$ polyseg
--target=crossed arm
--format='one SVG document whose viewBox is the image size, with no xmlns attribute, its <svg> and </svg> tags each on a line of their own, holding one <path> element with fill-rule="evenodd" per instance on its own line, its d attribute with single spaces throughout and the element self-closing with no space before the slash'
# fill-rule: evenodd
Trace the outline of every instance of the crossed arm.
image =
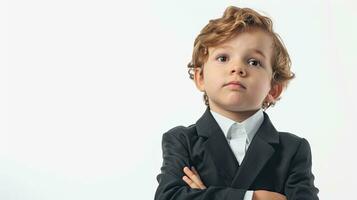
<svg viewBox="0 0 357 200">
<path fill-rule="evenodd" d="M 187 167 L 185 167 L 184 166 L 183 171 L 186 174 L 181 178 L 193 189 L 199 189 L 203 190 L 207 188 L 206 187 L 200 178 L 199 174 L 193 166 L 191 169 Z M 287 200 L 285 196 L 280 194 L 281 193 L 272 192 L 264 190 L 258 190 L 253 192 L 253 200 Z"/>
<path fill-rule="evenodd" d="M 163 154 L 163 164 L 161 168 L 161 172 L 157 177 L 159 185 L 155 194 L 155 200 L 165 200 L 172 199 L 179 200 L 189 199 L 193 200 L 204 199 L 236 199 L 243 200 L 247 190 L 236 188 L 213 185 L 207 186 L 202 182 L 198 172 L 193 169 L 191 170 L 184 166 L 192 166 L 188 150 L 187 138 L 185 138 L 183 134 L 175 134 L 177 130 L 164 134 L 162 142 Z M 307 141 L 302 139 L 291 161 L 288 178 L 287 178 L 284 189 L 286 197 L 278 193 L 262 190 L 257 190 L 253 192 L 253 200 L 286 200 L 287 198 L 297 200 L 303 199 L 306 200 L 318 200 L 317 194 L 318 190 L 313 183 L 314 177 L 311 172 L 311 154 L 310 147 Z"/>
</svg>

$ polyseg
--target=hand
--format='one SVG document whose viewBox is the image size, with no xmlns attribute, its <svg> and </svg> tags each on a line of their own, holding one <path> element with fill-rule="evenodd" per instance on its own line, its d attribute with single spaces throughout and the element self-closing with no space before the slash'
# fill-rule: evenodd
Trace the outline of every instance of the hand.
<svg viewBox="0 0 357 200">
<path fill-rule="evenodd" d="M 253 200 L 287 200 L 285 196 L 279 193 L 267 191 L 265 190 L 256 190 L 258 191 L 254 191 L 253 196 Z"/>
<path fill-rule="evenodd" d="M 184 167 L 183 170 L 186 175 L 187 176 L 183 176 L 183 180 L 193 189 L 206 189 L 206 187 L 201 180 L 199 175 L 195 168 L 194 167 L 190 168 L 193 170 L 191 171 L 188 167 Z"/>
</svg>

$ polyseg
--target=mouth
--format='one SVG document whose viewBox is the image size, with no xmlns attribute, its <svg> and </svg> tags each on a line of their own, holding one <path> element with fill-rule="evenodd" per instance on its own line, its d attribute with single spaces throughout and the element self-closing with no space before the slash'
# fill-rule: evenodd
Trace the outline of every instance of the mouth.
<svg viewBox="0 0 357 200">
<path fill-rule="evenodd" d="M 223 85 L 226 86 L 234 88 L 239 88 L 246 89 L 246 88 L 241 82 L 237 81 L 233 81 L 229 82 Z"/>
</svg>

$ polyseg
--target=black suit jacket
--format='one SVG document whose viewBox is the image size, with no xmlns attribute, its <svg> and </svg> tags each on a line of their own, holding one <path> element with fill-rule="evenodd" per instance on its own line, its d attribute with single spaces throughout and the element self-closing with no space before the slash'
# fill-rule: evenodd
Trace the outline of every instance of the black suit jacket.
<svg viewBox="0 0 357 200">
<path fill-rule="evenodd" d="M 157 177 L 159 185 L 155 194 L 155 200 L 243 200 L 246 190 L 266 190 L 280 193 L 286 196 L 288 200 L 318 200 L 317 194 L 319 190 L 314 186 L 314 176 L 311 171 L 311 153 L 310 146 L 307 140 L 287 132 L 279 132 L 275 129 L 266 113 L 264 111 L 264 120 L 261 126 L 258 130 L 249 147 L 241 164 L 238 163 L 222 131 L 210 112 L 208 107 L 206 111 L 203 115 L 196 123 L 188 127 L 179 126 L 172 129 L 164 134 L 162 140 L 163 162 L 160 173 Z M 183 170 L 185 166 L 195 166 L 203 182 L 208 188 L 204 190 L 196 189 L 192 189 L 181 179 L 184 175 Z"/>
</svg>

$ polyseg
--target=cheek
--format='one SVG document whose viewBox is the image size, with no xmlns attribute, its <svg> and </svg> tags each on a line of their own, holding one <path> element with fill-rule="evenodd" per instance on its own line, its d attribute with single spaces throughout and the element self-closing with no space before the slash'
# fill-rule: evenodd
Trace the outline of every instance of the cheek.
<svg viewBox="0 0 357 200">
<path fill-rule="evenodd" d="M 209 87 L 211 89 L 220 87 L 222 80 L 221 76 L 218 71 L 215 71 L 209 68 L 207 68 L 205 72 L 204 70 L 204 79 L 206 87 Z"/>
<path fill-rule="evenodd" d="M 270 90 L 271 87 L 271 83 L 269 79 L 267 78 L 264 78 L 260 79 L 257 83 L 256 81 L 255 87 L 256 91 L 259 91 L 262 95 L 263 96 L 267 95 Z"/>
</svg>

